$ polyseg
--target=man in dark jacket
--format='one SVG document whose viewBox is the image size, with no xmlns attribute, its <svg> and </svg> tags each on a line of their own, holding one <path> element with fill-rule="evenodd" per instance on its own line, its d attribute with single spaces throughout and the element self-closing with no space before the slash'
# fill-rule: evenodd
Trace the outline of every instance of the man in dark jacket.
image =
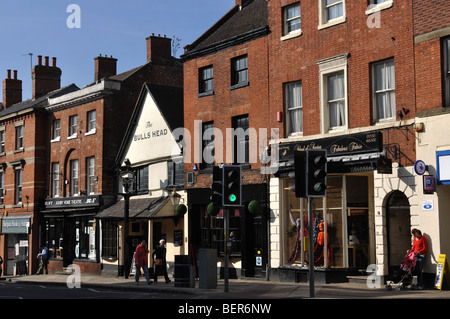
<svg viewBox="0 0 450 319">
<path fill-rule="evenodd" d="M 153 264 L 155 265 L 154 278 L 154 282 L 157 283 L 157 277 L 160 275 L 164 276 L 166 284 L 172 281 L 168 278 L 166 263 L 166 255 L 165 240 L 161 239 L 159 243 L 159 246 L 154 250 L 152 254 Z"/>
</svg>

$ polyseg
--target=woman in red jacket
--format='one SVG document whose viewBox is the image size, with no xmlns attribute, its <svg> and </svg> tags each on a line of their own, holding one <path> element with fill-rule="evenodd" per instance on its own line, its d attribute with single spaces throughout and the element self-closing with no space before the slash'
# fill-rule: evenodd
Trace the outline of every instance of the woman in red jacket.
<svg viewBox="0 0 450 319">
<path fill-rule="evenodd" d="M 422 234 L 420 230 L 413 228 L 411 233 L 414 237 L 412 249 L 407 252 L 414 252 L 416 264 L 418 272 L 418 280 L 417 289 L 422 290 L 423 288 L 423 269 L 425 261 L 425 255 L 427 251 L 427 243 L 426 239 Z"/>
<path fill-rule="evenodd" d="M 149 278 L 148 265 L 148 258 L 149 250 L 147 249 L 147 245 L 145 240 L 143 240 L 137 247 L 135 253 L 135 267 L 136 265 L 135 279 L 136 285 L 138 285 L 141 272 L 140 270 L 142 266 L 144 273 L 144 275 L 147 281 L 147 285 L 152 283 Z"/>
</svg>

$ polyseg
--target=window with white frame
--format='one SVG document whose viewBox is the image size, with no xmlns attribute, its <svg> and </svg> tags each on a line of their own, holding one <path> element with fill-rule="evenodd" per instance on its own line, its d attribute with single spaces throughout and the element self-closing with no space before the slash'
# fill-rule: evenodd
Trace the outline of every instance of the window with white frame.
<svg viewBox="0 0 450 319">
<path fill-rule="evenodd" d="M 92 134 L 96 132 L 96 110 L 92 110 L 87 112 L 87 123 L 86 134 Z"/>
<path fill-rule="evenodd" d="M 448 38 L 443 39 L 443 69 L 444 89 L 444 106 L 449 107 L 450 107 L 450 37 L 446 37 Z"/>
<path fill-rule="evenodd" d="M 395 94 L 395 69 L 394 60 L 390 59 L 382 62 L 374 63 L 372 72 L 373 76 L 373 95 L 374 115 L 375 121 L 390 120 L 395 119 L 395 111 L 396 107 Z"/>
<path fill-rule="evenodd" d="M 70 195 L 73 196 L 78 196 L 79 194 L 79 171 L 78 160 L 71 160 L 70 163 Z"/>
<path fill-rule="evenodd" d="M 287 134 L 289 135 L 303 132 L 303 120 L 302 97 L 302 85 L 300 81 L 297 82 L 287 83 L 284 85 L 285 89 L 285 106 L 286 118 L 287 128 L 286 126 Z"/>
<path fill-rule="evenodd" d="M 340 129 L 347 129 L 348 125 L 348 105 L 347 82 L 347 62 L 348 54 L 345 54 L 318 61 L 319 69 L 319 77 L 321 117 L 321 130 L 323 134 L 333 130 Z"/>
<path fill-rule="evenodd" d="M 22 203 L 22 180 L 23 172 L 22 168 L 20 168 L 14 170 L 15 176 L 15 201 L 14 201 L 16 205 Z"/>
<path fill-rule="evenodd" d="M 18 150 L 23 149 L 23 142 L 24 126 L 22 125 L 20 125 L 15 127 L 16 139 L 16 148 L 14 149 Z"/>
<path fill-rule="evenodd" d="M 96 178 L 95 173 L 95 158 L 93 155 L 92 157 L 88 157 L 86 160 L 86 177 L 87 175 L 86 183 L 86 187 L 87 195 L 90 195 L 95 193 L 95 182 Z"/>
<path fill-rule="evenodd" d="M 339 72 L 333 74 L 327 75 L 327 84 L 326 82 L 327 90 L 327 105 L 329 116 L 329 129 L 332 129 L 346 126 L 345 106 L 346 102 L 344 75 L 344 72 Z"/>
<path fill-rule="evenodd" d="M 76 138 L 77 136 L 77 115 L 74 115 L 69 117 L 69 125 L 68 138 Z"/>
<path fill-rule="evenodd" d="M 60 119 L 55 119 L 53 122 L 53 126 L 52 141 L 59 141 L 60 139 Z"/>
<path fill-rule="evenodd" d="M 319 0 L 319 24 L 318 29 L 326 28 L 346 21 L 346 5 L 345 0 Z"/>
<path fill-rule="evenodd" d="M 59 197 L 59 185 L 60 180 L 59 167 L 59 163 L 57 162 L 53 162 L 52 165 L 52 197 Z"/>
<path fill-rule="evenodd" d="M 300 3 L 297 3 L 290 5 L 283 8 L 283 35 L 288 35 L 294 33 L 299 33 L 301 29 L 301 12 Z"/>
</svg>

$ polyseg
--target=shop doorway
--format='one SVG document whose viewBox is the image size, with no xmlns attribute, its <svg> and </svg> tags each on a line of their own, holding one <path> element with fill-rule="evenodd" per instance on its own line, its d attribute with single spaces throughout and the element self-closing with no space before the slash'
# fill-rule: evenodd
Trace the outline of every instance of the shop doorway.
<svg viewBox="0 0 450 319">
<path fill-rule="evenodd" d="M 410 206 L 407 197 L 401 191 L 395 191 L 387 198 L 386 209 L 387 233 L 388 265 L 389 274 L 393 274 L 402 262 L 407 250 L 411 248 L 411 236 L 410 231 L 411 227 L 410 220 Z"/>
</svg>

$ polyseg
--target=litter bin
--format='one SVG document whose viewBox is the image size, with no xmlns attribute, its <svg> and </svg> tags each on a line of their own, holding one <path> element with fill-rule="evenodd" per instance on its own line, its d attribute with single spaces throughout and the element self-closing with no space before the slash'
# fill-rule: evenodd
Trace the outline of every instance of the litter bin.
<svg viewBox="0 0 450 319">
<path fill-rule="evenodd" d="M 213 289 L 217 288 L 217 249 L 199 249 L 199 288 L 206 289 Z"/>
<path fill-rule="evenodd" d="M 175 255 L 174 274 L 174 287 L 180 287 L 195 288 L 195 269 L 191 262 L 191 257 L 188 255 Z"/>
</svg>

